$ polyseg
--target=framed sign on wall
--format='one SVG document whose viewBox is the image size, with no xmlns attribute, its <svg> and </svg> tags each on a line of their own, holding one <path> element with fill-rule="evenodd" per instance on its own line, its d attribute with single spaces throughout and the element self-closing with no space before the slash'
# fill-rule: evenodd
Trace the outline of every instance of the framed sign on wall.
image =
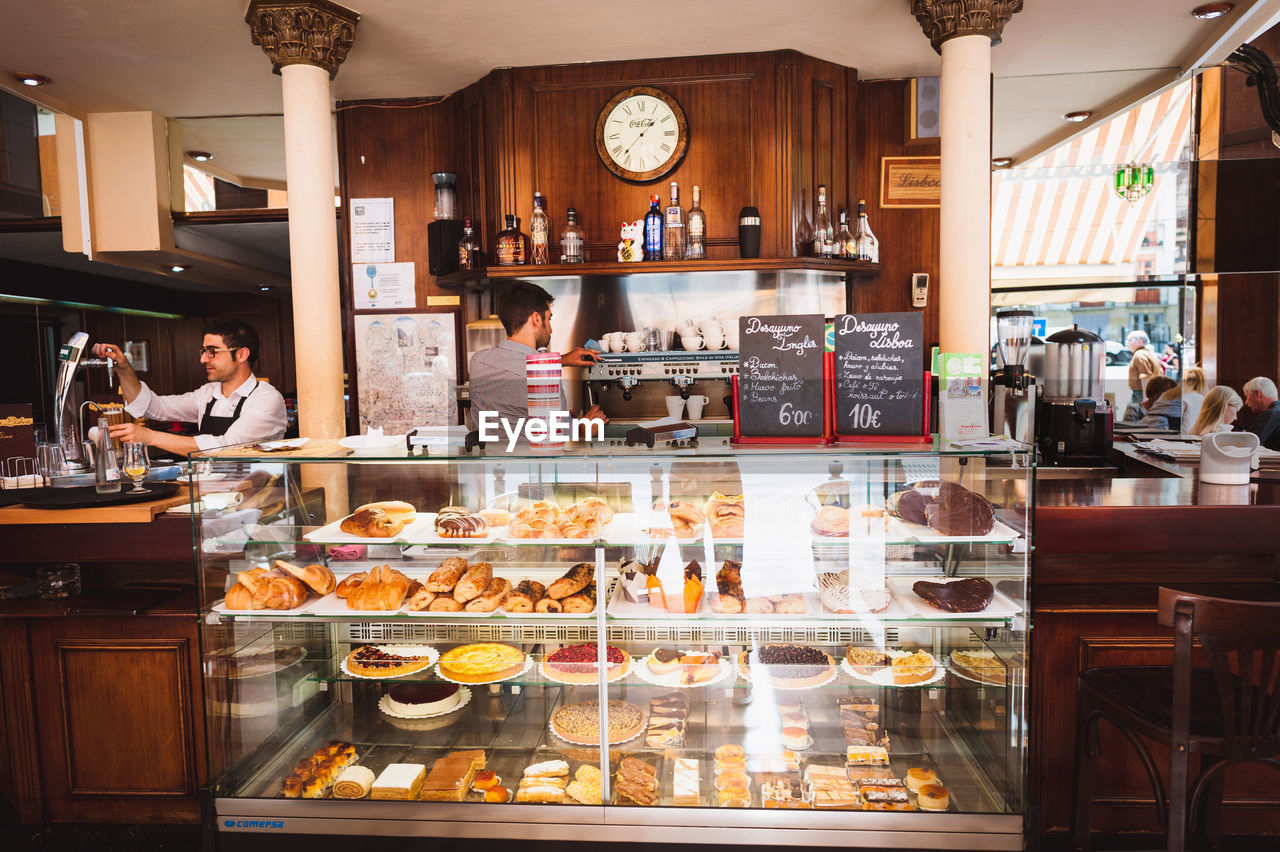
<svg viewBox="0 0 1280 852">
<path fill-rule="evenodd" d="M 940 206 L 941 174 L 939 156 L 892 156 L 881 158 L 882 162 L 880 185 L 880 207 L 885 208 L 927 208 Z"/>
</svg>

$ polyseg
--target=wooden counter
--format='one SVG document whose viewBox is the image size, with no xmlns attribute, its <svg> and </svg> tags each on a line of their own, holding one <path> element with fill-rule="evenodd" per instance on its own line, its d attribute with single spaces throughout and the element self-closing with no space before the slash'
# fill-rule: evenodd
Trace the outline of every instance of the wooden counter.
<svg viewBox="0 0 1280 852">
<path fill-rule="evenodd" d="M 1050 469 L 1037 478 L 1032 604 L 1030 799 L 1039 808 L 1040 826 L 1044 831 L 1065 832 L 1070 826 L 1075 722 L 1075 684 L 1079 671 L 1096 666 L 1171 664 L 1172 634 L 1156 624 L 1156 595 L 1161 584 L 1215 596 L 1252 600 L 1280 600 L 1280 560 L 1277 555 L 1280 526 L 1280 484 L 1268 479 L 1232 489 L 1197 482 L 1198 465 L 1158 461 L 1122 444 L 1115 449 L 1120 475 L 1057 479 Z M 1094 828 L 1100 831 L 1158 831 L 1150 789 L 1136 755 L 1120 735 L 1102 725 L 1103 762 L 1096 774 L 1100 801 L 1094 804 Z M 1280 834 L 1280 797 L 1265 770 L 1246 767 L 1228 774 L 1226 827 L 1231 834 Z M 1157 763 L 1167 768 L 1169 758 L 1153 748 Z"/>
</svg>

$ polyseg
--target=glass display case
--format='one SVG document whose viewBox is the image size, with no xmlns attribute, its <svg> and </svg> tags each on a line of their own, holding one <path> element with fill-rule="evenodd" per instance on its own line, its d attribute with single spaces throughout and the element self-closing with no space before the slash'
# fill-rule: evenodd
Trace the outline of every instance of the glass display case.
<svg viewBox="0 0 1280 852">
<path fill-rule="evenodd" d="M 707 439 L 674 449 L 570 448 L 555 456 L 442 447 L 359 456 L 320 440 L 275 454 L 250 446 L 199 457 L 197 555 L 202 595 L 210 790 L 220 843 L 232 849 L 240 832 L 600 839 L 602 827 L 629 841 L 1021 849 L 1025 801 L 1027 605 L 1033 465 L 1030 454 L 882 448 L 738 448 Z"/>
</svg>

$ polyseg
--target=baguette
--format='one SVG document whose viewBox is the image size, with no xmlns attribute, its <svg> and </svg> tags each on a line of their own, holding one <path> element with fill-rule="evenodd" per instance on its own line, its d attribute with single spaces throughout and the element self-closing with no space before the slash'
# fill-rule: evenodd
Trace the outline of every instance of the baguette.
<svg viewBox="0 0 1280 852">
<path fill-rule="evenodd" d="M 447 593 L 452 591 L 454 587 L 463 576 L 468 568 L 468 561 L 460 557 L 448 557 L 441 564 L 428 578 L 424 585 L 427 590 L 439 593 Z"/>
<path fill-rule="evenodd" d="M 487 588 L 493 577 L 493 566 L 487 562 L 479 562 L 471 565 L 462 577 L 455 585 L 453 591 L 453 596 L 456 601 L 464 603 L 482 594 Z"/>
<path fill-rule="evenodd" d="M 589 613 L 594 611 L 596 606 L 596 585 L 592 583 L 580 592 L 564 598 L 560 601 L 564 613 Z"/>
<path fill-rule="evenodd" d="M 576 564 L 559 579 L 555 581 L 546 588 L 546 596 L 559 600 L 577 593 L 586 587 L 593 577 L 594 573 L 594 566 L 586 562 Z"/>
<path fill-rule="evenodd" d="M 483 592 L 477 597 L 466 603 L 465 610 L 469 612 L 491 612 L 497 609 L 511 592 L 512 586 L 510 580 L 494 577 Z"/>
<path fill-rule="evenodd" d="M 545 585 L 533 580 L 522 580 L 502 603 L 502 609 L 507 612 L 533 612 L 536 603 L 545 596 Z"/>
<path fill-rule="evenodd" d="M 303 582 L 319 595 L 325 595 L 334 591 L 337 585 L 336 577 L 330 569 L 323 565 L 313 564 L 301 567 L 283 560 L 275 560 L 273 564 L 276 569 L 290 574 Z"/>
</svg>

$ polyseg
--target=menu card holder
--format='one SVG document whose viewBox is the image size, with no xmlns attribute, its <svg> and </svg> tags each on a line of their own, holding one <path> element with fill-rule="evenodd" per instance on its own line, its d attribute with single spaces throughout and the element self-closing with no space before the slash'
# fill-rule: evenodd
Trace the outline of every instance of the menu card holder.
<svg viewBox="0 0 1280 852">
<path fill-rule="evenodd" d="M 733 421 L 733 434 L 730 442 L 735 445 L 812 446 L 830 445 L 833 441 L 832 428 L 833 419 L 832 412 L 833 394 L 829 391 L 833 383 L 833 353 L 825 352 L 823 359 L 823 431 L 821 435 L 813 436 L 744 436 L 741 432 L 739 374 L 732 375 Z"/>
<path fill-rule="evenodd" d="M 832 443 L 869 443 L 892 444 L 930 443 L 935 439 L 930 430 L 931 400 L 931 388 L 932 374 L 927 370 L 923 372 L 922 415 L 923 432 L 918 435 L 846 435 L 833 432 Z M 827 384 L 828 397 L 827 406 L 829 410 L 834 411 L 836 400 L 836 383 L 830 380 Z"/>
</svg>

